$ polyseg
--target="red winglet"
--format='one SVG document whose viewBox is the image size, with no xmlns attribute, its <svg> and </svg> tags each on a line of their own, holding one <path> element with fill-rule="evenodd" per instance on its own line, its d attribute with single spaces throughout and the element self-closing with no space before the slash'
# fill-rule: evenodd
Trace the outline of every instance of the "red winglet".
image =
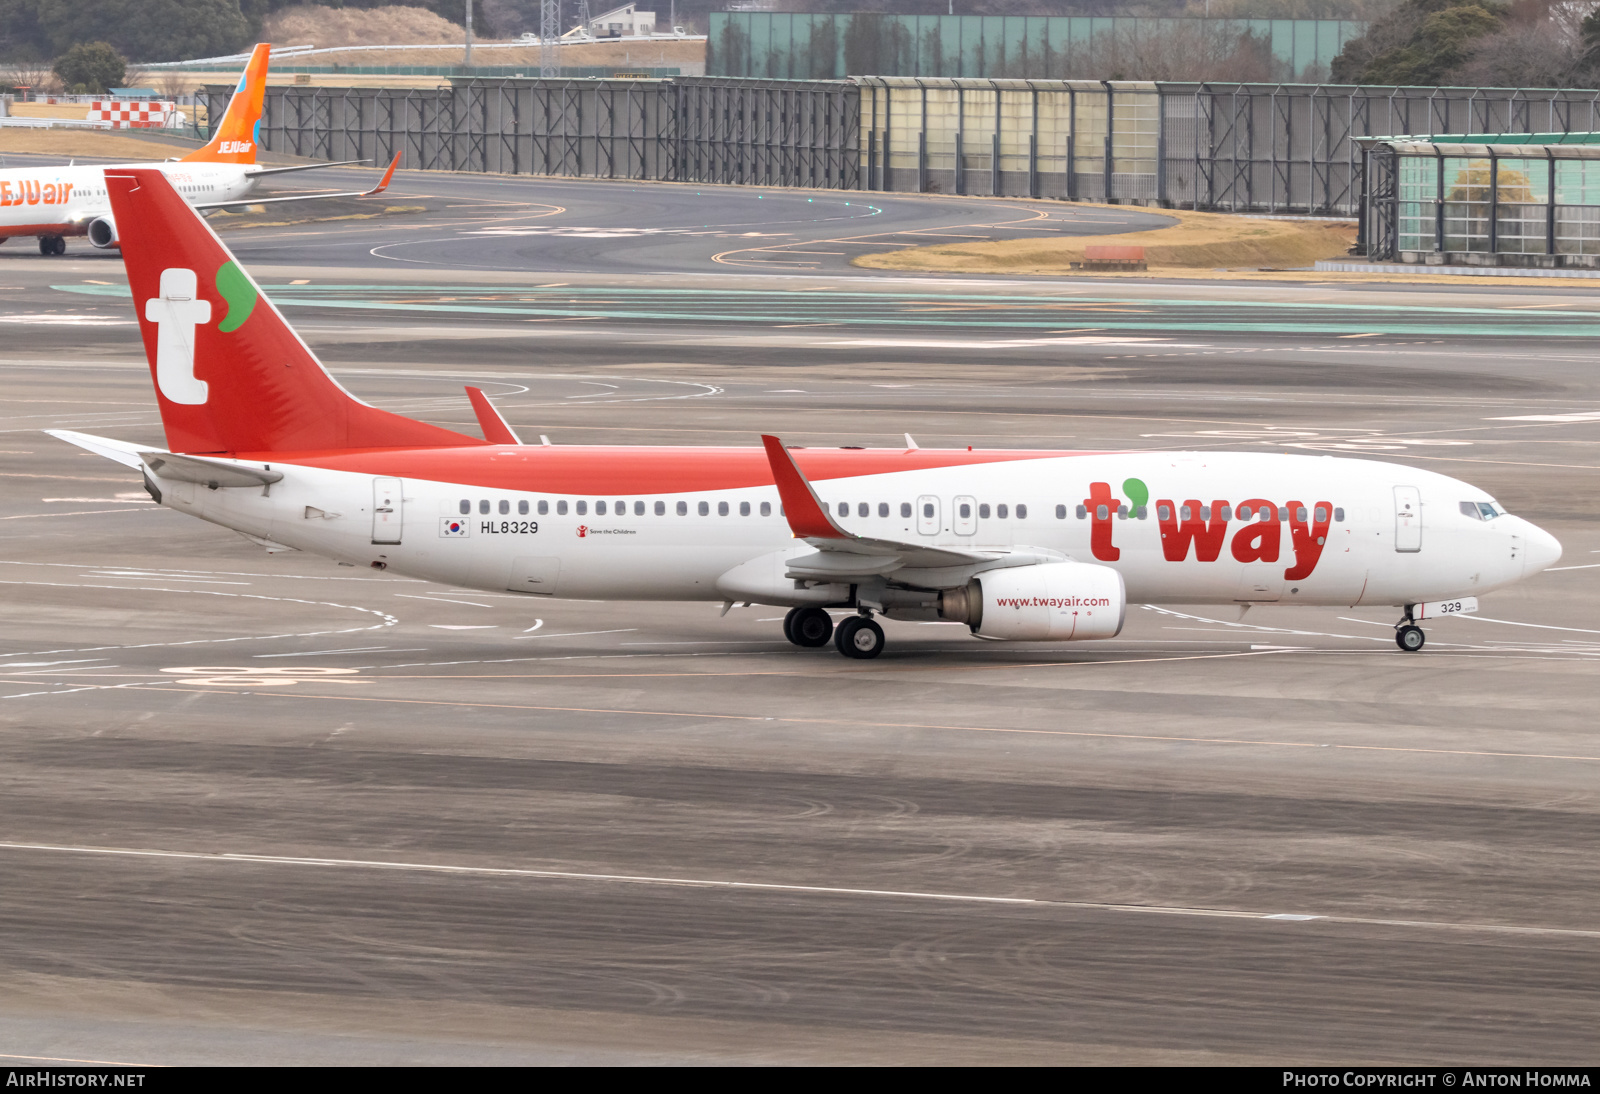
<svg viewBox="0 0 1600 1094">
<path fill-rule="evenodd" d="M 481 389 L 471 386 L 465 386 L 485 439 L 493 444 L 519 445 L 522 443 L 510 426 L 492 405 Z"/>
<path fill-rule="evenodd" d="M 812 488 L 779 438 L 763 434 L 762 439 L 787 520 L 796 538 L 848 539 L 853 537 L 837 525 L 828 514 Z"/>
</svg>

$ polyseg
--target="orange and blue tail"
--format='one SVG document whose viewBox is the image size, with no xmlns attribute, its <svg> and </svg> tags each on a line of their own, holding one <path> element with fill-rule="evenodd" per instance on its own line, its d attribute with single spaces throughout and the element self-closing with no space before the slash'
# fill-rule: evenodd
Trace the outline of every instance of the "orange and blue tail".
<svg viewBox="0 0 1600 1094">
<path fill-rule="evenodd" d="M 251 57 L 210 143 L 182 157 L 182 161 L 242 164 L 255 164 L 259 142 L 259 124 L 263 112 L 266 81 L 271 44 L 262 43 L 255 46 Z"/>
</svg>

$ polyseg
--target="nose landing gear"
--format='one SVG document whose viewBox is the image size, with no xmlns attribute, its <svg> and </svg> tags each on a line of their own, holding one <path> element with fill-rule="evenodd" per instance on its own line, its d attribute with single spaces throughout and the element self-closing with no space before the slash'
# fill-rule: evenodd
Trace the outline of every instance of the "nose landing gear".
<svg viewBox="0 0 1600 1094">
<path fill-rule="evenodd" d="M 1413 605 L 1406 605 L 1404 618 L 1396 625 L 1395 638 L 1397 646 L 1403 651 L 1410 652 L 1416 652 L 1422 649 L 1425 643 L 1425 635 L 1422 629 L 1414 624 Z"/>
</svg>

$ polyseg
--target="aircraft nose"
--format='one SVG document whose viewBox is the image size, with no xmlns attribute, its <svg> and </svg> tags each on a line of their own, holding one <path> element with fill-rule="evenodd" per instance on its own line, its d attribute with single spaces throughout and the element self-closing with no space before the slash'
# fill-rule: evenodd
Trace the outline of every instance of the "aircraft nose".
<svg viewBox="0 0 1600 1094">
<path fill-rule="evenodd" d="M 1553 535 L 1534 525 L 1527 524 L 1524 575 L 1531 575 L 1552 566 L 1562 558 L 1562 545 Z"/>
</svg>

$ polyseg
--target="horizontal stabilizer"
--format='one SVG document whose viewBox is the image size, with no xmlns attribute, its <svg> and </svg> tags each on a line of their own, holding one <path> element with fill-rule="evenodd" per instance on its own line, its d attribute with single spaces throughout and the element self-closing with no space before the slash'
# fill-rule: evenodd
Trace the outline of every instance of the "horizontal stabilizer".
<svg viewBox="0 0 1600 1094">
<path fill-rule="evenodd" d="M 143 466 L 142 454 L 149 450 L 142 446 L 67 430 L 44 430 L 49 435 L 131 468 L 139 468 Z"/>
<path fill-rule="evenodd" d="M 283 480 L 282 472 L 233 463 L 165 452 L 143 452 L 142 459 L 152 472 L 165 479 L 203 484 L 214 488 L 264 486 Z"/>
</svg>

